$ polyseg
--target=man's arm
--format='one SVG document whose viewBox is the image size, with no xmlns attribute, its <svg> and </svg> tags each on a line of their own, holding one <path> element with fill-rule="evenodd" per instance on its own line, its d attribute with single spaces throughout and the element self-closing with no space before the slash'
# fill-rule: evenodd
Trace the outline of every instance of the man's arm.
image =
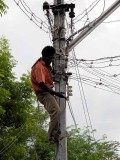
<svg viewBox="0 0 120 160">
<path fill-rule="evenodd" d="M 57 92 L 47 86 L 44 82 L 40 82 L 39 85 L 43 90 L 48 92 L 53 95 L 55 95 L 61 98 L 65 98 L 66 100 L 66 98 L 61 92 Z"/>
</svg>

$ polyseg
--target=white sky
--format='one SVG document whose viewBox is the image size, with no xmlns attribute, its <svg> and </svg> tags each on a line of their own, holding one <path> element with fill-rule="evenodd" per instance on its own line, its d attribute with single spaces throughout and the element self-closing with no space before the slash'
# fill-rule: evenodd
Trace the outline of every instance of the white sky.
<svg viewBox="0 0 120 160">
<path fill-rule="evenodd" d="M 47 34 L 42 30 L 41 30 L 25 16 L 23 12 L 17 6 L 14 1 L 6 0 L 4 1 L 9 7 L 8 13 L 1 18 L 0 19 L 0 36 L 4 35 L 9 41 L 12 54 L 18 62 L 17 66 L 15 69 L 16 76 L 19 77 L 28 70 L 30 71 L 31 67 L 34 63 L 40 56 L 42 48 L 47 45 L 52 45 L 50 41 L 49 34 Z M 97 129 L 96 137 L 101 138 L 103 134 L 106 134 L 109 140 L 116 140 L 120 141 L 120 123 L 119 125 L 120 117 L 119 115 L 120 111 L 120 95 L 113 93 L 108 92 L 92 87 L 83 84 L 84 91 L 87 104 L 92 124 L 93 129 Z M 75 49 L 77 58 L 86 59 L 95 59 L 104 57 L 108 57 L 120 55 L 119 51 L 120 49 L 120 42 L 119 38 L 120 32 L 120 21 L 115 23 L 103 23 L 81 42 Z M 83 113 L 83 109 L 78 88 L 78 84 L 77 81 L 71 81 L 70 85 L 74 86 L 73 89 L 73 97 L 71 97 L 71 102 L 74 114 L 78 127 L 82 128 L 86 125 L 85 121 L 85 117 Z M 42 9 L 43 0 L 24 0 L 34 13 L 44 21 L 46 20 Z M 76 16 L 86 9 L 94 0 L 75 0 L 72 2 L 76 4 L 75 10 Z M 101 0 L 95 8 L 88 15 L 89 21 L 93 20 L 98 17 L 101 13 L 103 9 L 104 2 L 105 1 Z M 119 20 L 120 18 L 118 15 L 120 15 L 120 7 L 105 21 Z M 112 67 L 107 67 L 106 71 L 112 74 L 116 74 L 120 73 L 120 66 Z M 83 22 L 78 22 L 75 24 L 75 28 L 80 29 L 84 24 L 86 20 L 86 16 Z M 112 4 L 116 0 L 106 0 L 106 8 Z M 67 117 L 69 124 L 73 124 L 73 122 L 70 114 L 68 111 Z M 87 72 L 80 70 L 80 74 L 82 71 L 82 75 L 89 76 Z"/>
</svg>

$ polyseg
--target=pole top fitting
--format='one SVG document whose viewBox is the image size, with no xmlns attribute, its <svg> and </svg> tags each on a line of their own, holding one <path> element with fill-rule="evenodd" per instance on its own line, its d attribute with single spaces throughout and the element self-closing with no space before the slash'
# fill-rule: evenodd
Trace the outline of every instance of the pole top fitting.
<svg viewBox="0 0 120 160">
<path fill-rule="evenodd" d="M 44 9 L 48 10 L 50 8 L 49 3 L 45 1 L 43 4 L 43 10 L 46 10 Z"/>
<path fill-rule="evenodd" d="M 69 16 L 70 18 L 74 18 L 75 16 L 74 7 L 75 9 L 75 4 L 70 3 L 72 4 L 70 4 L 70 9 Z"/>
</svg>

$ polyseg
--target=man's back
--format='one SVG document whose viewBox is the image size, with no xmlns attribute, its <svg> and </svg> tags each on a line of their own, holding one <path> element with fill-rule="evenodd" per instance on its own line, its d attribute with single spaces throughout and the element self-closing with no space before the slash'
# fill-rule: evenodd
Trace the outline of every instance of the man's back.
<svg viewBox="0 0 120 160">
<path fill-rule="evenodd" d="M 51 70 L 51 66 L 46 66 L 44 61 L 42 59 L 38 60 L 35 64 L 36 65 L 33 65 L 31 72 L 31 79 L 33 88 L 36 92 L 39 91 L 43 91 L 39 84 L 40 82 L 44 82 L 49 88 L 53 88 L 54 84 L 53 86 L 53 80 Z"/>
</svg>

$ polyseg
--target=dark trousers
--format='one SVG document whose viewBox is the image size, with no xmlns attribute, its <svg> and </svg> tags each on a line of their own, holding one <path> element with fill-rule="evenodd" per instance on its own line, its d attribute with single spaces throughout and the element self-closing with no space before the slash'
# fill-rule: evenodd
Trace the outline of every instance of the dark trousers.
<svg viewBox="0 0 120 160">
<path fill-rule="evenodd" d="M 37 97 L 40 102 L 41 103 L 45 106 L 44 107 L 48 112 L 50 116 L 50 120 L 48 133 L 49 139 L 57 133 L 60 128 L 59 129 L 60 121 L 60 115 L 61 111 L 59 106 L 54 96 L 47 92 L 48 93 L 42 93 L 44 94 L 39 93 L 38 92 Z"/>
</svg>

